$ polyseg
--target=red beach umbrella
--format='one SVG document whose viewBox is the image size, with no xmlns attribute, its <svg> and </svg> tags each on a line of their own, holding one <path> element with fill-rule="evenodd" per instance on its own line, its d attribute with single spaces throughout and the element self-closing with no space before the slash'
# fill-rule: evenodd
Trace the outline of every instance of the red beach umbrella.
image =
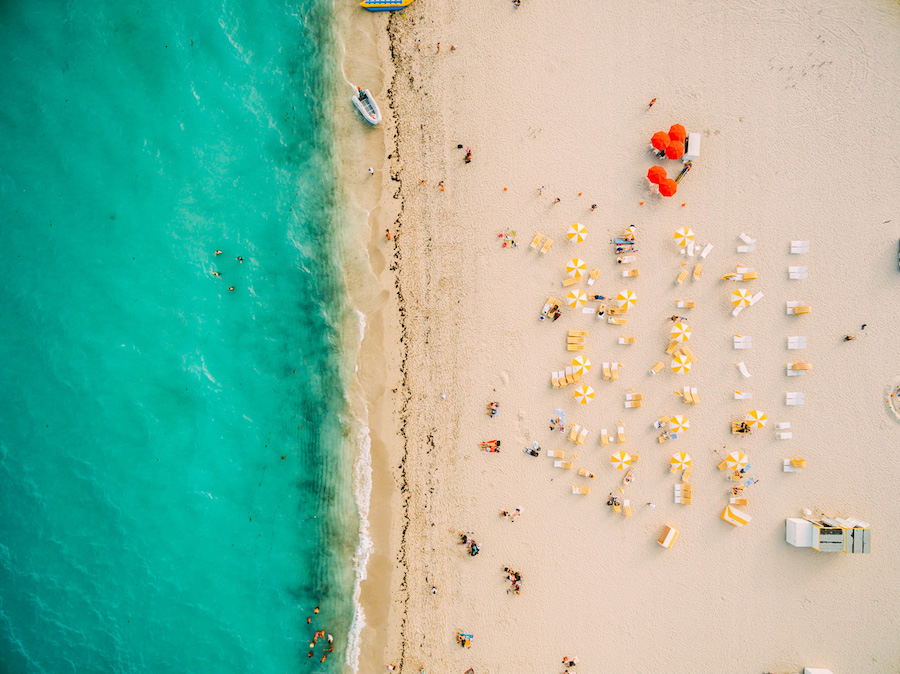
<svg viewBox="0 0 900 674">
<path fill-rule="evenodd" d="M 673 160 L 678 159 L 683 156 L 684 152 L 684 146 L 682 142 L 678 141 L 672 141 L 666 148 L 665 152 L 667 157 Z"/>
<path fill-rule="evenodd" d="M 670 197 L 674 195 L 677 191 L 677 185 L 673 179 L 669 178 L 665 178 L 659 182 L 659 191 L 662 196 L 666 197 Z"/>
<path fill-rule="evenodd" d="M 670 127 L 668 134 L 673 141 L 684 143 L 686 136 L 686 130 L 681 124 L 675 124 Z"/>
<path fill-rule="evenodd" d="M 660 151 L 664 151 L 667 147 L 671 141 L 669 135 L 661 131 L 654 134 L 651 139 L 651 143 L 654 148 Z"/>
<path fill-rule="evenodd" d="M 667 173 L 664 167 L 657 165 L 653 166 L 648 170 L 647 177 L 650 182 L 658 185 L 661 181 L 667 177 Z"/>
</svg>

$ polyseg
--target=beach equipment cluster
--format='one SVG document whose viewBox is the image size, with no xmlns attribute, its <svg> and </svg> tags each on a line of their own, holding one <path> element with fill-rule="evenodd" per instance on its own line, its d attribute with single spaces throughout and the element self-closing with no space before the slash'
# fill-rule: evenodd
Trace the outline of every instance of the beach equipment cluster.
<svg viewBox="0 0 900 674">
<path fill-rule="evenodd" d="M 685 128 L 680 124 L 673 124 L 668 132 L 658 131 L 651 136 L 650 149 L 657 158 L 683 161 L 683 166 L 677 177 L 673 178 L 668 177 L 666 169 L 660 165 L 654 165 L 648 170 L 647 178 L 651 184 L 656 185 L 660 194 L 665 197 L 672 197 L 677 191 L 677 185 L 684 175 L 691 170 L 693 160 L 699 157 L 700 139 L 700 133 L 687 134 Z"/>
</svg>

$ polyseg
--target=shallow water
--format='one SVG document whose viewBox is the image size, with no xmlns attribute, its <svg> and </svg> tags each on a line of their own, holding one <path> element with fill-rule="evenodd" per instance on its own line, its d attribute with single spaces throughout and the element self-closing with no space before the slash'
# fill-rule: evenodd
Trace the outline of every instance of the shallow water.
<svg viewBox="0 0 900 674">
<path fill-rule="evenodd" d="M 350 489 L 339 329 L 345 310 L 332 233 L 335 224 L 330 130 L 325 113 L 331 53 L 330 4 L 315 0 L 276 5 L 253 0 L 190 7 L 93 0 L 66 6 L 48 2 L 8 4 L 0 10 L 3 106 L 0 110 L 0 249 L 5 254 L 0 312 L 3 403 L 0 408 L 0 595 L 0 661 L 7 672 L 124 671 L 323 671 L 318 644 L 314 661 L 307 658 L 312 606 L 323 606 L 313 625 L 335 634 L 337 647 L 325 665 L 340 662 L 352 613 L 350 561 L 358 536 Z"/>
</svg>

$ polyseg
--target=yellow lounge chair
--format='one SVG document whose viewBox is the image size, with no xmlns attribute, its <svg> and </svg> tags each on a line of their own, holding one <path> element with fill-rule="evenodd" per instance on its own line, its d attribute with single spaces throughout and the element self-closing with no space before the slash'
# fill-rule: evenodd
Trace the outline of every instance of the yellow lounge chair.
<svg viewBox="0 0 900 674">
<path fill-rule="evenodd" d="M 627 319 L 622 317 L 616 317 L 610 316 L 607 323 L 619 326 L 626 325 L 627 323 Z"/>
<path fill-rule="evenodd" d="M 652 366 L 649 371 L 649 374 L 654 375 L 659 372 L 660 372 L 663 367 L 663 362 L 659 362 Z"/>
<path fill-rule="evenodd" d="M 611 374 L 610 367 L 608 362 L 602 362 L 602 376 L 603 380 L 611 380 Z"/>
<path fill-rule="evenodd" d="M 568 439 L 574 443 L 581 428 L 579 425 L 575 424 L 572 427 L 568 437 Z"/>
<path fill-rule="evenodd" d="M 622 277 L 635 277 L 639 276 L 639 270 L 636 268 L 632 269 L 622 270 Z"/>
<path fill-rule="evenodd" d="M 611 380 L 618 380 L 619 371 L 618 371 L 621 364 L 614 361 L 611 365 Z"/>
<path fill-rule="evenodd" d="M 641 393 L 626 393 L 626 400 L 634 401 L 637 400 L 642 400 L 643 398 L 643 394 Z"/>
<path fill-rule="evenodd" d="M 806 467 L 806 459 L 791 459 L 790 462 L 791 467 L 796 468 L 802 469 Z"/>
<path fill-rule="evenodd" d="M 578 471 L 579 476 L 591 478 L 589 479 L 594 479 L 597 477 L 596 476 L 585 468 L 579 468 Z"/>
<path fill-rule="evenodd" d="M 798 371 L 806 371 L 811 370 L 811 365 L 806 362 L 796 362 L 791 365 L 793 370 Z"/>
<path fill-rule="evenodd" d="M 554 467 L 570 470 L 573 468 L 574 464 L 570 461 L 554 461 Z"/>
<path fill-rule="evenodd" d="M 600 270 L 597 267 L 590 272 L 590 279 L 595 280 L 599 277 Z"/>
<path fill-rule="evenodd" d="M 676 283 L 680 285 L 681 284 L 687 279 L 688 275 L 688 270 L 684 269 L 679 273 L 679 274 L 676 280 Z"/>
<path fill-rule="evenodd" d="M 700 400 L 698 394 L 698 390 L 696 387 L 692 387 L 691 390 L 692 404 L 696 405 L 700 403 Z"/>
<path fill-rule="evenodd" d="M 681 479 L 682 483 L 686 483 L 690 476 L 692 471 L 692 466 L 689 466 L 683 471 Z"/>
<path fill-rule="evenodd" d="M 572 494 L 586 495 L 590 495 L 590 487 L 582 487 L 573 485 L 572 490 Z"/>
<path fill-rule="evenodd" d="M 725 469 L 727 466 L 727 461 L 724 461 L 723 459 L 723 461 L 719 463 L 717 467 L 720 471 Z"/>
<path fill-rule="evenodd" d="M 675 392 L 682 397 L 684 402 L 688 404 L 693 404 L 693 398 L 689 387 L 685 387 L 681 393 Z"/>
<path fill-rule="evenodd" d="M 584 344 L 568 344 L 567 346 L 567 350 L 570 351 L 576 351 L 583 350 L 584 348 Z"/>
<path fill-rule="evenodd" d="M 793 308 L 793 314 L 795 315 L 806 314 L 810 313 L 810 307 L 806 305 L 800 305 Z"/>
<path fill-rule="evenodd" d="M 555 372 L 551 372 L 551 381 L 553 388 L 557 388 L 556 389 L 560 388 L 560 385 L 556 370 Z"/>
<path fill-rule="evenodd" d="M 697 263 L 694 268 L 692 276 L 693 276 L 693 280 L 699 280 L 701 276 L 703 265 L 702 263 Z"/>
<path fill-rule="evenodd" d="M 660 536 L 657 542 L 663 547 L 670 550 L 678 535 L 678 530 L 666 524 L 666 528 Z"/>
<path fill-rule="evenodd" d="M 690 301 L 676 300 L 676 304 L 678 308 L 686 308 L 690 309 L 695 308 L 696 305 L 694 301 Z"/>
<path fill-rule="evenodd" d="M 561 450 L 558 449 L 554 450 L 547 450 L 547 456 L 557 459 L 562 459 L 565 457 L 565 453 Z"/>
<path fill-rule="evenodd" d="M 623 502 L 623 509 L 622 513 L 624 517 L 631 517 L 633 514 L 629 499 L 625 499 Z"/>
<path fill-rule="evenodd" d="M 734 505 L 743 506 L 747 506 L 749 503 L 747 498 L 741 497 L 734 497 L 730 499 L 730 504 Z"/>
<path fill-rule="evenodd" d="M 577 278 L 565 278 L 562 283 L 563 287 L 568 287 L 576 283 L 579 279 Z"/>
<path fill-rule="evenodd" d="M 640 400 L 634 400 L 632 401 L 625 401 L 625 408 L 638 408 L 642 407 L 642 401 Z"/>
<path fill-rule="evenodd" d="M 640 458 L 640 455 L 636 454 L 631 454 L 632 462 L 635 463 L 639 462 Z"/>
<path fill-rule="evenodd" d="M 546 254 L 552 245 L 553 244 L 553 240 L 549 238 L 548 238 L 541 249 L 540 248 L 540 253 L 542 254 Z"/>
<path fill-rule="evenodd" d="M 757 272 L 753 271 L 749 272 L 746 272 L 742 274 L 742 281 L 757 280 Z"/>
<path fill-rule="evenodd" d="M 614 513 L 621 513 L 622 507 L 621 509 L 621 505 L 617 504 L 615 504 L 614 503 L 613 508 Z"/>
<path fill-rule="evenodd" d="M 542 233 L 538 232 L 535 236 L 530 246 L 533 250 L 537 250 L 542 240 L 544 235 Z"/>
<path fill-rule="evenodd" d="M 590 432 L 589 429 L 583 428 L 578 435 L 577 440 L 576 438 L 575 443 L 579 445 L 583 445 L 588 434 Z"/>
<path fill-rule="evenodd" d="M 587 336 L 587 331 L 580 330 L 568 329 L 568 337 L 582 337 L 582 338 Z"/>
<path fill-rule="evenodd" d="M 627 313 L 627 308 L 623 307 L 611 307 L 607 310 L 609 315 L 621 315 Z"/>
<path fill-rule="evenodd" d="M 607 429 L 601 429 L 601 445 L 604 446 L 609 444 L 610 439 L 608 434 Z"/>
<path fill-rule="evenodd" d="M 626 438 L 624 424 L 620 421 L 617 426 L 617 441 L 620 443 L 626 443 Z"/>
<path fill-rule="evenodd" d="M 574 374 L 574 370 L 572 366 L 566 366 L 565 373 L 566 383 L 569 384 L 575 383 Z"/>
<path fill-rule="evenodd" d="M 672 341 L 668 346 L 666 350 L 667 355 L 673 355 L 675 351 L 679 346 L 680 342 L 676 341 Z"/>
<path fill-rule="evenodd" d="M 627 345 L 634 344 L 636 340 L 634 336 L 628 336 L 620 335 L 618 341 L 619 344 L 623 345 Z"/>
<path fill-rule="evenodd" d="M 698 361 L 694 355 L 687 346 L 682 346 L 680 350 L 682 354 L 686 356 L 692 363 Z"/>
</svg>

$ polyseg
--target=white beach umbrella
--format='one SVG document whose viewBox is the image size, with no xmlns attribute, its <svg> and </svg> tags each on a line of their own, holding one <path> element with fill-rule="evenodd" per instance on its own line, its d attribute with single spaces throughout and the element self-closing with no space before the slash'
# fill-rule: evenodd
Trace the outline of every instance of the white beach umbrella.
<svg viewBox="0 0 900 674">
<path fill-rule="evenodd" d="M 595 393 L 592 387 L 585 385 L 576 388 L 574 392 L 574 397 L 577 402 L 585 405 L 594 398 Z"/>
<path fill-rule="evenodd" d="M 567 263 L 566 268 L 566 273 L 569 278 L 581 278 L 584 273 L 586 273 L 586 262 L 579 258 L 574 258 Z"/>
<path fill-rule="evenodd" d="M 617 303 L 620 308 L 625 308 L 626 311 L 636 305 L 636 294 L 630 290 L 625 290 L 617 294 Z"/>
<path fill-rule="evenodd" d="M 567 296 L 567 303 L 574 308 L 581 308 L 585 306 L 587 301 L 587 296 L 585 292 L 579 289 L 577 290 L 570 291 Z"/>
<path fill-rule="evenodd" d="M 579 223 L 574 223 L 568 228 L 567 235 L 568 239 L 573 242 L 580 243 L 584 241 L 586 236 L 586 227 Z"/>
<path fill-rule="evenodd" d="M 591 363 L 589 359 L 585 356 L 578 356 L 572 361 L 572 365 L 574 368 L 574 372 L 580 374 L 585 374 L 589 372 L 591 368 Z"/>
<path fill-rule="evenodd" d="M 689 242 L 694 240 L 694 234 L 693 230 L 687 227 L 682 227 L 677 230 L 674 235 L 674 239 L 679 247 L 686 247 Z"/>
<path fill-rule="evenodd" d="M 680 354 L 671 361 L 671 367 L 674 372 L 679 374 L 688 372 L 691 368 L 691 361 L 687 356 Z"/>
<path fill-rule="evenodd" d="M 692 333 L 690 326 L 686 323 L 682 322 L 676 322 L 670 332 L 670 333 L 674 341 L 686 342 L 691 337 Z"/>
</svg>

